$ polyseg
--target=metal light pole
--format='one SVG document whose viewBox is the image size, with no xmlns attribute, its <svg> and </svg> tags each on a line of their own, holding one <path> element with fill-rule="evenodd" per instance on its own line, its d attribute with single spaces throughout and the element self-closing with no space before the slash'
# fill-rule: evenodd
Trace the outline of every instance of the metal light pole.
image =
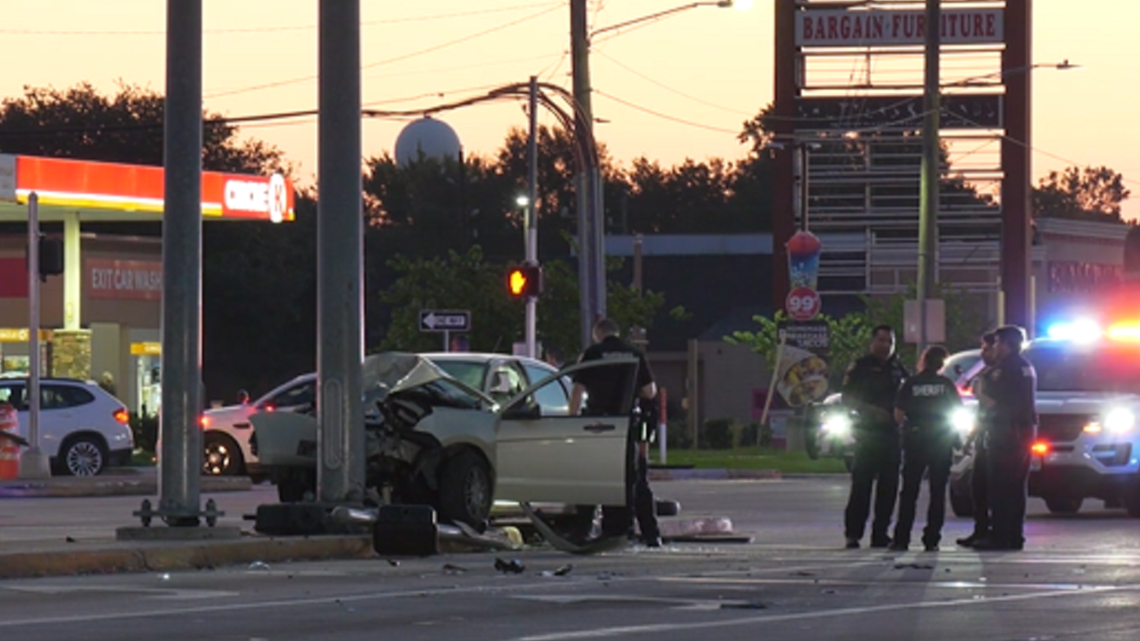
<svg viewBox="0 0 1140 641">
<path fill-rule="evenodd" d="M 28 441 L 31 445 L 20 454 L 19 463 L 19 477 L 23 479 L 40 479 L 50 477 L 49 458 L 40 447 L 39 430 L 39 422 L 41 405 L 40 388 L 40 357 L 41 353 L 39 340 L 40 314 L 39 234 L 38 203 L 38 194 L 33 192 L 28 197 L 28 302 L 29 306 L 28 337 L 29 361 L 27 388 L 28 424 Z"/>
<path fill-rule="evenodd" d="M 922 135 L 922 156 L 920 189 L 917 297 L 919 306 L 919 353 L 928 346 L 928 300 L 935 288 L 937 279 L 938 212 L 940 188 L 940 41 L 941 8 L 939 0 L 926 0 L 925 60 L 924 77 L 924 115 Z"/>
<path fill-rule="evenodd" d="M 201 252 L 202 52 L 202 0 L 167 0 L 166 95 L 164 125 L 164 206 L 162 244 L 163 280 L 161 342 L 162 378 L 160 424 L 162 443 L 159 461 L 159 513 L 170 526 L 198 526 L 202 448 L 199 417 L 203 407 L 201 385 Z"/>
<path fill-rule="evenodd" d="M 606 315 L 606 296 L 604 200 L 604 183 L 600 168 L 595 167 L 592 171 L 578 173 L 576 180 L 579 256 L 579 276 L 582 346 L 591 344 L 592 323 Z M 745 10 L 751 7 L 751 0 L 709 0 L 693 2 L 601 28 L 592 33 L 588 32 L 587 0 L 570 0 L 573 94 L 577 107 L 575 116 L 576 136 L 587 134 L 593 139 L 593 122 L 589 60 L 589 49 L 592 38 L 602 33 L 665 17 L 699 7 L 735 8 Z"/>
<path fill-rule="evenodd" d="M 537 76 L 531 76 L 529 87 L 529 118 L 527 200 L 524 225 L 526 263 L 538 266 L 537 206 L 537 174 L 538 160 L 537 137 L 538 81 Z M 537 359 L 536 330 L 537 298 L 529 295 L 526 301 L 525 336 L 527 356 Z"/>
<path fill-rule="evenodd" d="M 323 503 L 362 500 L 364 483 L 362 381 L 363 343 L 362 311 L 363 307 L 363 234 L 361 149 L 360 0 L 319 0 L 319 96 L 318 313 L 318 416 L 319 426 L 318 497 Z"/>
</svg>

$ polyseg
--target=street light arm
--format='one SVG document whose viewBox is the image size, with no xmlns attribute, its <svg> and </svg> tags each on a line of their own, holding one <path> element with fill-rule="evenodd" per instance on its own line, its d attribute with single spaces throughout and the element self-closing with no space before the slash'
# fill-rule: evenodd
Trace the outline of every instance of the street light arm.
<svg viewBox="0 0 1140 641">
<path fill-rule="evenodd" d="M 619 23 L 603 27 L 587 35 L 587 43 L 591 42 L 597 36 L 605 32 L 614 31 L 641 23 L 660 19 L 678 13 L 704 6 L 714 6 L 724 8 L 733 6 L 733 0 L 705 0 L 682 5 Z"/>
</svg>

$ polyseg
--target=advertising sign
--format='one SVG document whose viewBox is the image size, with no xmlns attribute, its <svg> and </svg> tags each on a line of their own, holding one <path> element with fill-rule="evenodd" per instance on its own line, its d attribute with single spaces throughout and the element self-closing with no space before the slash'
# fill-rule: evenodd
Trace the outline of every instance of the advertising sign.
<svg viewBox="0 0 1140 641">
<path fill-rule="evenodd" d="M 830 354 L 830 339 L 829 326 L 825 320 L 780 322 L 777 328 L 778 338 L 783 345 L 777 374 L 776 389 L 782 399 L 790 407 L 800 407 L 810 402 L 822 400 L 829 392 L 829 366 L 827 360 Z"/>
<path fill-rule="evenodd" d="M 807 47 L 866 47 L 922 45 L 925 37 L 926 23 L 924 10 L 881 10 L 814 9 L 796 13 L 796 45 Z M 969 9 L 943 9 L 941 17 L 941 41 L 943 45 L 965 45 L 999 43 L 1004 41 L 1004 11 L 1000 8 L 973 8 Z"/>
<path fill-rule="evenodd" d="M 93 299 L 139 300 L 160 300 L 162 293 L 162 262 L 122 260 L 90 259 L 86 261 L 88 294 Z"/>
</svg>

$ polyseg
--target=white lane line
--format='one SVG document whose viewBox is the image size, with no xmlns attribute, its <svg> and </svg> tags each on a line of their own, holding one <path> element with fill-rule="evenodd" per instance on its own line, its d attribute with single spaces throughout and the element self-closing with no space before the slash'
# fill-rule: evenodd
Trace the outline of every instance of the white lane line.
<svg viewBox="0 0 1140 641">
<path fill-rule="evenodd" d="M 961 607 L 1034 600 L 1078 594 L 1089 594 L 1115 591 L 1136 590 L 1140 585 L 1105 587 L 1077 591 L 1067 590 L 1019 595 L 1013 595 L 980 599 L 975 598 L 936 602 L 921 602 L 906 604 L 895 604 L 803 612 L 781 615 L 756 616 L 724 620 L 689 623 L 669 623 L 608 627 L 519 637 L 513 641 L 572 641 L 582 639 L 597 639 L 631 635 L 701 630 L 767 624 L 808 619 L 835 618 L 897 611 Z"/>
</svg>

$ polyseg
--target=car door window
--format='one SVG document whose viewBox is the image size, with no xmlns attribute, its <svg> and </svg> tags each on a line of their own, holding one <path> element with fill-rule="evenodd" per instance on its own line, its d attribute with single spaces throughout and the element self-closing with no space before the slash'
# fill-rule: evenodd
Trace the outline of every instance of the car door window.
<svg viewBox="0 0 1140 641">
<path fill-rule="evenodd" d="M 6 403 L 10 404 L 18 411 L 26 411 L 26 405 L 24 402 L 24 384 L 7 384 L 0 386 L 0 403 Z"/>
<path fill-rule="evenodd" d="M 569 416 L 569 395 L 562 377 L 554 379 L 551 383 L 534 390 L 533 400 L 541 409 L 542 416 Z M 537 383 L 553 373 L 532 365 L 528 365 L 524 367 L 532 385 Z"/>
<path fill-rule="evenodd" d="M 489 396 L 501 403 L 509 400 L 524 391 L 526 383 L 523 373 L 516 363 L 503 363 L 495 366 L 491 373 L 488 389 Z"/>
<path fill-rule="evenodd" d="M 458 380 L 474 390 L 485 391 L 487 367 L 485 363 L 479 362 L 445 359 L 432 362 L 448 375 Z"/>
<path fill-rule="evenodd" d="M 266 405 L 273 408 L 286 408 L 310 405 L 314 403 L 315 395 L 315 382 L 303 382 L 288 388 L 281 393 L 277 394 L 267 401 Z"/>
<path fill-rule="evenodd" d="M 59 410 L 77 407 L 93 402 L 95 398 L 91 393 L 78 387 L 55 385 L 44 385 L 41 389 L 41 408 L 47 410 Z"/>
</svg>

